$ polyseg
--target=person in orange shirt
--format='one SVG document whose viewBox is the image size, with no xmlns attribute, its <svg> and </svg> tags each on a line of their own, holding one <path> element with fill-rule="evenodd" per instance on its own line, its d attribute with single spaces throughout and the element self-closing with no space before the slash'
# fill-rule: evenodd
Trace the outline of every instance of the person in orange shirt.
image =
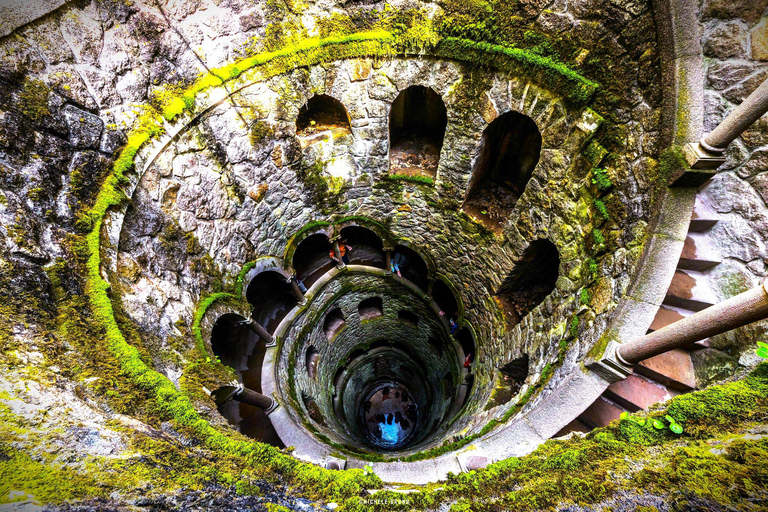
<svg viewBox="0 0 768 512">
<path fill-rule="evenodd" d="M 349 264 L 349 259 L 346 253 L 352 249 L 351 246 L 346 244 L 346 240 L 339 241 L 339 251 L 342 261 L 345 265 Z M 330 258 L 338 263 L 339 261 L 336 256 L 334 248 L 332 247 L 329 253 Z"/>
</svg>

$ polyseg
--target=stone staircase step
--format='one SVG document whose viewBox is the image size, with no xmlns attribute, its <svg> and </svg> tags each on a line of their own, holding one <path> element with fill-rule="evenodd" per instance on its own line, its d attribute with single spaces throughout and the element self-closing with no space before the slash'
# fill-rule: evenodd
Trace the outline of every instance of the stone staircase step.
<svg viewBox="0 0 768 512">
<path fill-rule="evenodd" d="M 647 332 L 650 333 L 655 331 L 693 314 L 694 312 L 686 309 L 663 305 L 659 309 Z M 705 348 L 710 346 L 708 339 L 695 342 L 688 348 L 694 348 L 698 347 Z"/>
<path fill-rule="evenodd" d="M 580 422 L 592 428 L 602 427 L 607 425 L 612 421 L 618 419 L 620 414 L 626 410 L 602 395 L 577 418 Z"/>
<path fill-rule="evenodd" d="M 661 305 L 648 330 L 649 333 L 671 324 L 693 314 L 693 312 L 689 310 L 672 306 Z"/>
<path fill-rule="evenodd" d="M 689 233 L 686 238 L 678 265 L 678 269 L 701 271 L 710 269 L 719 264 L 721 260 L 717 250 L 709 246 L 707 235 L 699 233 Z"/>
<path fill-rule="evenodd" d="M 707 283 L 706 277 L 700 272 L 692 270 L 677 270 L 674 275 L 663 304 L 693 311 L 700 311 L 709 307 L 718 301 L 710 289 Z"/>
<path fill-rule="evenodd" d="M 592 429 L 577 419 L 575 419 L 564 427 L 556 434 L 553 437 L 555 438 L 562 437 L 573 432 L 580 432 L 587 433 L 591 431 Z"/>
<path fill-rule="evenodd" d="M 705 231 L 718 222 L 719 216 L 715 210 L 711 208 L 701 196 L 697 195 L 688 232 L 700 232 Z"/>
<path fill-rule="evenodd" d="M 667 387 L 680 391 L 689 391 L 696 388 L 696 382 L 694 366 L 692 361 L 690 352 L 683 349 L 675 349 L 642 361 L 635 366 L 635 371 L 639 374 L 649 378 Z"/>
<path fill-rule="evenodd" d="M 668 388 L 642 375 L 633 374 L 625 379 L 614 383 L 609 386 L 604 395 L 613 402 L 622 407 L 632 412 L 647 408 L 655 403 L 664 402 L 669 399 L 680 394 L 680 391 Z"/>
</svg>

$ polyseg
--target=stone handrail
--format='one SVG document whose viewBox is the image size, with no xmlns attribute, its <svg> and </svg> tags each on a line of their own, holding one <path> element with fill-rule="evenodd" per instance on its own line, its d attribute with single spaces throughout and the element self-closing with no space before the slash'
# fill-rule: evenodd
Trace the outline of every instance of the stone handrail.
<svg viewBox="0 0 768 512">
<path fill-rule="evenodd" d="M 728 145 L 750 126 L 768 111 L 768 78 L 754 91 L 711 132 L 705 136 L 697 143 L 691 143 L 685 146 L 684 151 L 687 160 L 692 169 L 715 169 L 725 162 L 725 152 Z"/>
<path fill-rule="evenodd" d="M 639 338 L 632 342 L 616 346 L 602 362 L 627 375 L 632 372 L 632 366 L 641 361 L 660 354 L 754 322 L 768 318 L 768 278 L 758 286 Z"/>
</svg>

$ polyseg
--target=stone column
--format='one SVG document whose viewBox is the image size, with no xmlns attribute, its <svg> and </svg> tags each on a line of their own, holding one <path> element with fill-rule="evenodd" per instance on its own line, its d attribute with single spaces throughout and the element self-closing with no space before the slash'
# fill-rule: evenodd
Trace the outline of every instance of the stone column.
<svg viewBox="0 0 768 512">
<path fill-rule="evenodd" d="M 428 277 L 428 282 L 427 295 L 432 298 L 435 279 L 434 277 Z"/>
<path fill-rule="evenodd" d="M 641 361 L 676 348 L 680 348 L 695 342 L 768 317 L 768 278 L 761 285 L 703 310 L 644 336 L 632 342 L 618 346 L 615 353 L 617 359 L 620 364 L 629 367 Z"/>
<path fill-rule="evenodd" d="M 288 277 L 287 283 L 291 284 L 292 290 L 298 301 L 302 304 L 306 302 L 304 295 L 301 291 L 299 287 L 296 279 L 295 274 Z"/>
<path fill-rule="evenodd" d="M 716 168 L 725 162 L 725 152 L 728 145 L 757 120 L 768 111 L 768 78 L 754 91 L 709 134 L 698 143 L 686 145 L 684 152 L 687 160 L 692 168 Z"/>
<path fill-rule="evenodd" d="M 243 387 L 241 391 L 233 396 L 234 400 L 266 410 L 271 410 L 275 404 L 273 399 L 269 397 L 250 389 Z"/>
<path fill-rule="evenodd" d="M 268 412 L 275 408 L 277 404 L 272 398 L 245 387 L 240 383 L 235 381 L 226 386 L 223 386 L 212 392 L 211 396 L 219 407 L 232 400 L 237 401 L 263 409 Z"/>
<path fill-rule="evenodd" d="M 262 326 L 256 321 L 252 320 L 253 321 L 246 321 L 240 322 L 246 325 L 254 332 L 260 337 L 268 344 L 273 344 L 274 340 L 273 336 Z"/>
<path fill-rule="evenodd" d="M 392 252 L 393 248 L 391 247 L 385 247 L 383 248 L 385 255 L 385 271 L 391 273 L 391 264 Z"/>
</svg>

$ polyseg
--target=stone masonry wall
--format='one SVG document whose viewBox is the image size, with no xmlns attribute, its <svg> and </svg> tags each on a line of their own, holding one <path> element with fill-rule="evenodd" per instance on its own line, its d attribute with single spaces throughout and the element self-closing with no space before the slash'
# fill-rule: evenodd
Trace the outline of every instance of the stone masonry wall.
<svg viewBox="0 0 768 512">
<path fill-rule="evenodd" d="M 719 222 L 706 234 L 711 251 L 719 255 L 721 263 L 706 273 L 704 286 L 708 287 L 714 300 L 722 300 L 757 285 L 768 273 L 768 230 L 768 116 L 764 116 L 729 146 L 728 159 L 714 178 L 701 189 L 700 196 L 719 214 Z M 731 111 L 768 77 L 768 1 L 735 1 L 705 0 L 701 5 L 702 44 L 706 68 L 704 133 L 711 131 Z M 756 341 L 765 339 L 768 324 L 762 322 L 716 337 L 711 343 L 739 358 L 741 364 L 755 364 L 759 359 L 753 351 Z"/>
</svg>

